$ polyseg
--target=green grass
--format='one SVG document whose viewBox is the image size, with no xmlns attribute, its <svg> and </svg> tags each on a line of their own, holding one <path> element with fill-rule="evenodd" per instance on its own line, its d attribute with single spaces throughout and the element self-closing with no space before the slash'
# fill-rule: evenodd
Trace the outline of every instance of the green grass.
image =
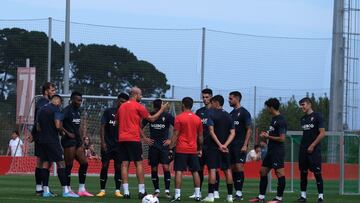
<svg viewBox="0 0 360 203">
<path fill-rule="evenodd" d="M 114 182 L 112 177 L 109 176 L 107 188 L 107 197 L 103 198 L 94 197 L 73 199 L 67 199 L 60 197 L 50 198 L 46 199 L 41 197 L 36 197 L 34 194 L 34 176 L 0 176 L 0 202 L 12 203 L 27 202 L 25 203 L 40 202 L 67 202 L 65 203 L 76 202 L 98 203 L 119 202 L 138 203 L 141 201 L 134 198 L 137 197 L 137 186 L 135 177 L 130 179 L 130 189 L 133 199 L 130 200 L 116 199 L 113 195 Z M 325 203 L 360 203 L 360 196 L 352 195 L 340 196 L 338 190 L 339 185 L 338 181 L 325 181 Z M 247 202 L 248 199 L 256 196 L 258 192 L 258 180 L 246 180 L 244 187 L 244 196 L 245 200 L 242 202 Z M 188 178 L 184 178 L 182 192 L 182 202 L 195 202 L 186 197 L 193 193 L 192 179 Z M 87 177 L 87 190 L 95 194 L 99 191 L 99 177 Z M 292 202 L 298 197 L 298 183 L 297 180 L 294 184 L 294 193 L 286 192 L 284 196 L 284 202 Z M 315 185 L 314 181 L 309 181 L 308 202 L 317 202 L 317 197 Z M 51 190 L 57 194 L 61 194 L 61 188 L 58 179 L 55 177 L 51 177 L 50 182 Z M 226 188 L 223 181 L 222 180 L 220 196 L 223 197 L 215 202 L 225 202 Z M 357 189 L 357 182 L 353 181 L 349 181 L 345 183 L 347 187 L 354 191 Z M 147 191 L 152 192 L 153 190 L 150 178 L 146 178 Z M 77 176 L 72 179 L 74 190 L 77 186 Z M 203 187 L 202 195 L 205 196 L 207 193 L 207 183 Z M 269 199 L 276 195 L 273 193 L 268 193 L 266 197 Z M 159 202 L 168 202 L 169 200 L 161 197 Z M 273 184 L 273 189 L 276 190 L 276 182 L 274 179 Z M 290 180 L 287 183 L 287 190 L 290 190 Z M 160 178 L 161 188 L 163 185 L 163 179 Z"/>
</svg>

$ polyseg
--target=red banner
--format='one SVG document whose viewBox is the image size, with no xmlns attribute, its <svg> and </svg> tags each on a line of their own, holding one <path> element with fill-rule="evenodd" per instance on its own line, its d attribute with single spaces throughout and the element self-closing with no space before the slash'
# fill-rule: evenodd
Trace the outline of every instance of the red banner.
<svg viewBox="0 0 360 203">
<path fill-rule="evenodd" d="M 16 123 L 19 124 L 33 124 L 34 120 L 34 103 L 31 103 L 35 96 L 35 75 L 36 71 L 35 67 L 25 68 L 27 67 L 18 67 L 17 72 L 17 95 L 16 118 Z"/>
</svg>

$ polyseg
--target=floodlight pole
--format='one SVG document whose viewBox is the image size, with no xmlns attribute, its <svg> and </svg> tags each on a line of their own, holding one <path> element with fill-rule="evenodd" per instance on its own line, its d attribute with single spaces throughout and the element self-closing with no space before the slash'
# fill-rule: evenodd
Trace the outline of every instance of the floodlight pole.
<svg viewBox="0 0 360 203">
<path fill-rule="evenodd" d="M 63 93 L 65 94 L 69 94 L 69 69 L 70 51 L 70 10 L 70 0 L 66 0 L 66 10 L 65 29 L 65 42 L 64 61 L 64 75 L 63 79 L 64 85 Z"/>
<path fill-rule="evenodd" d="M 204 26 L 202 29 L 202 41 L 201 58 L 201 82 L 200 86 L 201 90 L 200 90 L 201 92 L 204 88 L 204 80 L 205 64 L 205 43 L 206 29 Z M 202 96 L 200 92 L 200 99 L 202 99 Z"/>
</svg>

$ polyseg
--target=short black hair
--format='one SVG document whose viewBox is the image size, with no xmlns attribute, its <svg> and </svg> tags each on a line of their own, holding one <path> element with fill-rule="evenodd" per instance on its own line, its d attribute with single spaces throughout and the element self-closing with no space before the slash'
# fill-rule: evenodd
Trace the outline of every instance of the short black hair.
<svg viewBox="0 0 360 203">
<path fill-rule="evenodd" d="M 312 105 L 312 101 L 309 97 L 305 97 L 303 98 L 299 101 L 299 105 L 303 104 L 302 103 L 306 102 Z"/>
<path fill-rule="evenodd" d="M 129 97 L 128 94 L 122 92 L 122 93 L 119 94 L 117 98 L 119 99 L 123 99 L 127 101 L 128 99 L 129 101 Z"/>
<path fill-rule="evenodd" d="M 207 88 L 206 88 L 201 91 L 203 95 L 204 94 L 210 94 L 212 96 L 213 95 L 213 91 L 211 89 Z"/>
<path fill-rule="evenodd" d="M 239 99 L 240 102 L 242 99 L 242 94 L 238 91 L 233 91 L 228 94 L 236 97 Z"/>
<path fill-rule="evenodd" d="M 272 98 L 268 99 L 266 102 L 265 100 L 265 105 L 270 108 L 273 107 L 275 110 L 279 110 L 280 106 L 280 103 L 278 99 L 276 98 Z"/>
<path fill-rule="evenodd" d="M 82 97 L 82 94 L 80 92 L 76 91 L 72 92 L 72 93 L 70 97 L 70 99 L 74 99 L 75 96 L 79 96 Z"/>
<path fill-rule="evenodd" d="M 254 149 L 260 148 L 262 147 L 258 144 L 256 144 L 255 146 L 254 144 Z"/>
<path fill-rule="evenodd" d="M 185 108 L 190 109 L 193 107 L 193 99 L 190 97 L 184 97 L 182 100 L 182 104 L 183 104 Z"/>
<path fill-rule="evenodd" d="M 41 91 L 42 95 L 44 95 L 46 90 L 50 89 L 51 87 L 55 87 L 55 84 L 54 84 L 50 82 L 45 82 L 42 86 L 42 93 Z"/>
<path fill-rule="evenodd" d="M 223 96 L 219 95 L 214 95 L 216 96 L 212 97 L 210 101 L 212 102 L 217 101 L 215 102 L 219 102 L 220 106 L 223 106 L 224 104 L 224 100 Z"/>
<path fill-rule="evenodd" d="M 153 102 L 153 108 L 160 109 L 162 104 L 162 100 L 160 99 L 155 99 Z"/>
<path fill-rule="evenodd" d="M 11 133 L 15 133 L 18 137 L 19 135 L 19 131 L 17 130 L 15 130 Z"/>
<path fill-rule="evenodd" d="M 57 94 L 53 95 L 50 99 L 51 100 L 54 98 L 59 98 L 61 101 L 62 103 L 63 100 L 61 96 Z"/>
</svg>

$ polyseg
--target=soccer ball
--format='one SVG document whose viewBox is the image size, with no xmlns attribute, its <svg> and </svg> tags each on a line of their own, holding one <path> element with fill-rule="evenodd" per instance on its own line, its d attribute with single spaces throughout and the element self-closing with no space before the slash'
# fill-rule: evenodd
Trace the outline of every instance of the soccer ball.
<svg viewBox="0 0 360 203">
<path fill-rule="evenodd" d="M 157 197 L 151 194 L 148 195 L 147 195 L 142 199 L 142 203 L 159 203 L 159 201 Z"/>
</svg>

